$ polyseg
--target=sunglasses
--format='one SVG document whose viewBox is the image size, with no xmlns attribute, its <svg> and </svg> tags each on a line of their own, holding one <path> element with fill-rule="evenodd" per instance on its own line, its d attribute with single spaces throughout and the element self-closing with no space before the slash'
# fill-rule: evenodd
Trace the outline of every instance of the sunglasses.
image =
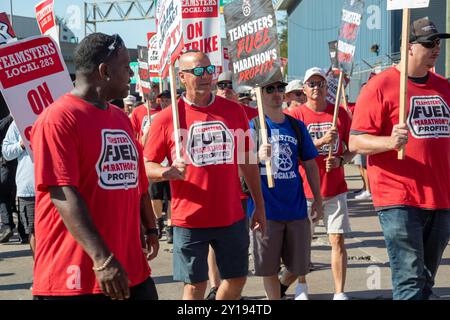
<svg viewBox="0 0 450 320">
<path fill-rule="evenodd" d="M 224 90 L 227 88 L 228 89 L 232 90 L 233 88 L 233 84 L 230 82 L 221 82 L 223 83 L 218 83 L 217 86 L 219 89 Z"/>
<path fill-rule="evenodd" d="M 105 60 L 109 58 L 115 51 L 121 48 L 125 47 L 125 45 L 121 37 L 117 34 L 113 34 L 112 37 L 113 37 L 113 41 L 107 48 L 108 50 Z"/>
<path fill-rule="evenodd" d="M 303 91 L 297 91 L 293 93 L 296 95 L 294 96 L 300 97 L 304 95 L 305 95 Z"/>
<path fill-rule="evenodd" d="M 284 93 L 286 85 L 282 84 L 275 86 L 271 85 L 264 88 L 267 94 L 271 94 L 275 92 L 275 90 L 280 93 Z"/>
<path fill-rule="evenodd" d="M 188 69 L 182 70 L 180 71 L 190 73 L 198 77 L 203 76 L 205 72 L 205 70 L 207 74 L 211 75 L 215 73 L 215 66 L 213 65 L 208 65 L 210 66 L 202 67 L 197 67 L 192 69 Z"/>
<path fill-rule="evenodd" d="M 420 44 L 424 47 L 428 49 L 432 49 L 436 47 L 436 46 L 440 46 L 440 39 L 437 39 L 431 42 L 420 42 Z"/>
<path fill-rule="evenodd" d="M 324 80 L 320 81 L 310 81 L 306 82 L 306 84 L 309 88 L 313 88 L 317 86 L 320 88 L 321 88 L 325 87 L 326 83 L 326 81 L 322 81 Z"/>
</svg>

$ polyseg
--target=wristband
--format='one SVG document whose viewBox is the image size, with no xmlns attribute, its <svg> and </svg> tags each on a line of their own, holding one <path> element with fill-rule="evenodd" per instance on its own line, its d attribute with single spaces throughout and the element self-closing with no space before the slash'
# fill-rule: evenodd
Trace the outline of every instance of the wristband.
<svg viewBox="0 0 450 320">
<path fill-rule="evenodd" d="M 112 260 L 114 256 L 112 252 L 110 255 L 103 264 L 102 266 L 98 267 L 93 267 L 92 269 L 95 271 L 102 271 L 106 269 L 106 268 Z"/>
</svg>

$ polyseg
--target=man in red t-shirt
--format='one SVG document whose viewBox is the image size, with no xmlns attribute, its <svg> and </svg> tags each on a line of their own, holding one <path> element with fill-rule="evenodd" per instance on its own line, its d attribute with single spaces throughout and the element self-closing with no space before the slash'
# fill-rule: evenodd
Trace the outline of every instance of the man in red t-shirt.
<svg viewBox="0 0 450 320">
<path fill-rule="evenodd" d="M 320 153 L 316 159 L 321 180 L 321 194 L 324 199 L 323 203 L 324 209 L 324 224 L 327 230 L 332 250 L 331 255 L 332 259 L 331 263 L 335 287 L 334 300 L 347 300 L 348 298 L 344 292 L 347 263 L 347 255 L 344 240 L 344 234 L 350 232 L 346 194 L 348 190 L 346 185 L 343 165 L 351 160 L 355 155 L 347 150 L 351 122 L 348 114 L 343 108 L 339 108 L 337 126 L 333 128 L 334 105 L 327 102 L 326 98 L 328 89 L 326 76 L 321 68 L 311 68 L 306 71 L 304 79 L 304 91 L 307 97 L 307 102 L 293 111 L 291 115 L 305 123 L 316 147 Z M 307 180 L 304 168 L 300 166 L 300 170 L 304 184 L 305 194 L 308 200 L 313 199 L 313 194 Z M 333 157 L 328 157 L 330 144 L 333 149 Z M 311 206 L 311 201 L 308 201 L 308 206 Z"/>
<path fill-rule="evenodd" d="M 443 77 L 428 71 L 434 65 L 440 53 L 440 42 L 442 38 L 450 38 L 450 34 L 439 33 L 433 23 L 425 17 L 412 22 L 408 48 L 408 75 L 406 107 L 407 120 L 405 124 L 399 124 L 399 95 L 400 72 L 398 66 L 392 67 L 372 78 L 363 89 L 357 101 L 353 118 L 350 149 L 359 153 L 370 155 L 368 163 L 368 173 L 374 205 L 378 213 L 390 260 L 394 299 L 429 299 L 432 295 L 434 278 L 450 236 L 450 194 L 448 188 L 450 177 L 450 162 L 449 158 L 450 146 L 450 84 Z M 406 147 L 404 160 L 397 160 L 397 152 L 402 146 Z"/>
<path fill-rule="evenodd" d="M 156 82 L 151 82 L 150 94 L 146 97 L 147 99 L 144 104 L 139 106 L 133 110 L 130 116 L 131 123 L 136 136 L 139 142 L 143 145 L 142 139 L 152 120 L 157 113 L 161 110 L 161 106 L 157 104 L 156 100 L 159 93 L 159 86 Z"/>
<path fill-rule="evenodd" d="M 129 54 L 119 35 L 110 36 L 100 33 L 93 33 L 82 40 L 75 50 L 76 86 L 72 92 L 61 97 L 41 114 L 33 127 L 31 138 L 35 160 L 36 200 L 35 226 L 36 242 L 33 293 L 36 299 L 147 299 L 158 299 L 157 293 L 142 246 L 140 235 L 142 223 L 146 237 L 146 248 L 152 252 L 146 257 L 151 260 L 156 256 L 159 248 L 153 212 L 149 205 L 148 186 L 143 161 L 142 150 L 134 137 L 128 117 L 122 110 L 107 102 L 112 99 L 122 99 L 128 94 L 130 77 L 134 74 L 129 67 Z"/>
<path fill-rule="evenodd" d="M 249 243 L 247 223 L 240 201 L 241 190 L 238 173 L 240 169 L 256 202 L 256 207 L 252 224 L 253 229 L 258 228 L 263 232 L 265 227 L 265 214 L 257 164 L 249 164 L 250 136 L 247 117 L 239 104 L 211 93 L 212 76 L 215 70 L 206 54 L 199 51 L 189 51 L 181 56 L 179 78 L 186 88 L 186 92 L 177 102 L 182 139 L 182 159 L 176 158 L 172 113 L 172 109 L 168 108 L 161 111 L 150 128 L 149 137 L 144 149 L 147 173 L 150 179 L 157 181 L 169 180 L 171 184 L 172 198 L 172 222 L 174 226 L 174 279 L 185 282 L 183 299 L 203 299 L 207 285 L 208 273 L 207 258 L 209 244 L 214 248 L 222 281 L 216 295 L 216 299 L 239 299 L 248 273 L 248 247 Z M 164 168 L 159 164 L 167 156 L 171 167 Z"/>
</svg>

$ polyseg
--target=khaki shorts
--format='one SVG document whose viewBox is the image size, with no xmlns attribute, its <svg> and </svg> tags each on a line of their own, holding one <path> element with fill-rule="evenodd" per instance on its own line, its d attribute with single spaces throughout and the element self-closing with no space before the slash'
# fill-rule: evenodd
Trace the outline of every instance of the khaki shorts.
<svg viewBox="0 0 450 320">
<path fill-rule="evenodd" d="M 311 231 L 309 219 L 305 219 L 289 221 L 279 221 L 267 220 L 266 233 L 264 238 L 261 237 L 261 233 L 257 231 L 251 232 L 255 270 L 255 276 L 270 276 L 277 275 L 280 267 L 281 258 L 288 271 L 296 275 L 307 275 L 309 268 L 311 245 Z"/>
<path fill-rule="evenodd" d="M 324 225 L 328 234 L 343 234 L 351 232 L 348 211 L 346 193 L 341 194 L 323 201 L 324 211 L 324 215 L 323 219 Z M 308 213 L 310 213 L 312 201 L 308 199 L 307 203 L 308 207 Z"/>
</svg>

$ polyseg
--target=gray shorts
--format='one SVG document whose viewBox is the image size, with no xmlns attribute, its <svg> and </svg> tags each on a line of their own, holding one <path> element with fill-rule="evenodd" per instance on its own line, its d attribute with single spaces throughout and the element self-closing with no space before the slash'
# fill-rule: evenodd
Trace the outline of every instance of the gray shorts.
<svg viewBox="0 0 450 320">
<path fill-rule="evenodd" d="M 256 276 L 272 276 L 278 273 L 280 266 L 280 261 L 282 260 L 288 271 L 296 275 L 305 275 L 309 272 L 309 267 L 311 247 L 311 229 L 309 219 L 305 219 L 289 221 L 281 221 L 267 220 L 266 234 L 262 238 L 260 232 L 252 231 L 252 236 L 253 252 Z"/>
<path fill-rule="evenodd" d="M 328 234 L 343 234 L 351 232 L 347 203 L 346 193 L 342 193 L 334 197 L 323 200 L 323 205 L 324 215 L 323 219 L 324 225 Z M 309 199 L 307 202 L 308 208 L 308 212 L 312 211 L 311 210 L 311 205 L 312 203 Z"/>
<path fill-rule="evenodd" d="M 356 165 L 360 166 L 364 168 L 367 168 L 367 155 L 357 154 L 356 154 L 353 159 L 353 163 Z"/>
<path fill-rule="evenodd" d="M 208 266 L 207 261 L 209 245 L 213 248 L 216 256 L 217 265 L 222 279 L 228 279 L 244 277 L 248 276 L 248 254 L 249 240 L 247 222 L 247 217 L 228 227 L 206 228 L 186 228 L 175 226 L 173 230 L 173 279 L 191 284 L 200 283 L 208 280 Z"/>
<path fill-rule="evenodd" d="M 28 235 L 34 234 L 35 209 L 35 197 L 18 197 L 19 203 L 19 211 L 21 220 L 24 226 L 25 232 Z"/>
</svg>

